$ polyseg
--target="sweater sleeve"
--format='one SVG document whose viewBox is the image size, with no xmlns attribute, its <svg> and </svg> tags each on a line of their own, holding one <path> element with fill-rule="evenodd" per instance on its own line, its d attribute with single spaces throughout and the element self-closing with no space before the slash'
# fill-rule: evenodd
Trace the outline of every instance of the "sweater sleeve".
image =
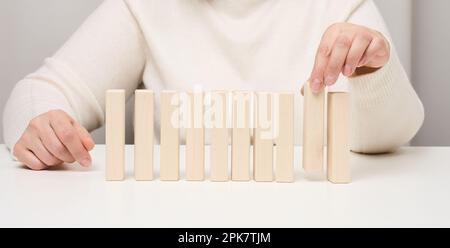
<svg viewBox="0 0 450 248">
<path fill-rule="evenodd" d="M 424 118 L 424 108 L 419 98 L 413 88 L 404 69 L 401 64 L 397 54 L 393 45 L 392 46 L 390 59 L 384 67 L 373 73 L 355 77 L 349 79 L 350 90 L 352 125 L 351 149 L 356 152 L 365 153 L 376 153 L 389 152 L 409 142 L 415 135 L 422 125 Z M 360 2 L 348 18 L 348 22 L 369 27 L 382 33 L 390 40 L 390 36 L 382 17 L 372 0 L 359 1 Z"/>
<path fill-rule="evenodd" d="M 129 97 L 142 81 L 142 74 L 145 63 L 145 48 L 141 31 L 125 1 L 117 0 L 107 0 L 92 14 L 66 43 L 53 57 L 46 59 L 44 65 L 34 73 L 29 75 L 15 86 L 6 105 L 3 118 L 5 143 L 11 150 L 27 126 L 30 120 L 38 115 L 54 109 L 60 109 L 65 111 L 90 131 L 97 128 L 103 124 L 105 93 L 106 89 L 125 89 Z"/>
</svg>

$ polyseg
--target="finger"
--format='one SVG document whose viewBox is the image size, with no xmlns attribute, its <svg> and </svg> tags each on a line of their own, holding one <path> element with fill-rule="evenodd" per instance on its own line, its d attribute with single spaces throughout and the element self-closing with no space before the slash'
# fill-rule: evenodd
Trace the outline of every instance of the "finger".
<svg viewBox="0 0 450 248">
<path fill-rule="evenodd" d="M 14 155 L 17 159 L 29 168 L 33 170 L 43 170 L 47 168 L 47 166 L 34 155 L 31 151 L 27 149 L 22 146 L 17 147 L 17 145 L 16 144 L 14 151 L 15 149 Z"/>
<path fill-rule="evenodd" d="M 372 40 L 372 36 L 364 34 L 360 35 L 357 35 L 353 41 L 351 47 L 347 56 L 343 71 L 343 74 L 348 77 L 354 74 L 357 67 L 358 67 L 359 63 L 364 55 Z"/>
<path fill-rule="evenodd" d="M 327 51 L 328 48 L 320 48 L 318 52 L 317 53 L 313 70 L 311 74 L 310 80 L 311 84 L 310 85 L 314 93 L 315 92 L 319 92 L 322 87 L 323 87 L 324 83 L 324 74 L 328 60 L 328 55 L 326 55 Z"/>
<path fill-rule="evenodd" d="M 326 85 L 330 85 L 334 84 L 337 80 L 341 72 L 345 62 L 350 49 L 352 43 L 352 39 L 345 35 L 340 35 L 336 40 L 326 68 L 324 73 L 325 81 L 324 81 Z"/>
<path fill-rule="evenodd" d="M 379 61 L 375 58 L 379 57 L 386 56 L 386 47 L 387 45 L 385 41 L 381 38 L 374 38 L 371 42 L 364 54 L 363 57 L 360 62 L 358 67 L 366 66 L 371 67 L 381 67 L 382 65 L 381 60 Z"/>
<path fill-rule="evenodd" d="M 50 121 L 46 126 L 41 128 L 40 133 L 40 137 L 42 141 L 43 144 L 50 153 L 60 160 L 67 163 L 72 163 L 76 161 L 69 151 L 58 138 L 55 132 L 50 125 Z"/>
<path fill-rule="evenodd" d="M 82 126 L 76 122 L 74 122 L 73 125 L 77 131 L 78 134 L 81 139 L 81 141 L 85 148 L 89 151 L 90 151 L 94 148 L 95 144 L 91 136 L 87 130 Z"/>
<path fill-rule="evenodd" d="M 324 73 L 332 50 L 332 46 L 337 36 L 337 31 L 329 29 L 323 36 L 320 44 L 316 54 L 314 65 L 310 78 L 311 86 L 312 90 L 316 93 L 320 91 L 324 84 Z"/>
<path fill-rule="evenodd" d="M 74 158 L 83 166 L 87 167 L 91 165 L 91 158 L 88 152 L 82 143 L 77 131 L 68 118 L 60 118 L 49 122 L 56 134 L 59 139 L 69 151 Z"/>
<path fill-rule="evenodd" d="M 51 166 L 63 163 L 50 153 L 44 146 L 39 136 L 39 131 L 43 125 L 45 125 L 45 118 L 36 118 L 31 120 L 27 129 L 24 133 L 20 139 L 19 145 L 25 149 L 32 151 L 37 158 L 43 163 L 47 166 Z"/>
<path fill-rule="evenodd" d="M 62 114 L 66 116 L 70 121 L 71 123 L 75 128 L 80 138 L 82 143 L 88 151 L 90 151 L 94 148 L 95 144 L 91 136 L 88 131 L 75 120 L 69 115 L 66 114 L 68 113 L 62 112 Z"/>
<path fill-rule="evenodd" d="M 41 141 L 39 137 L 36 136 L 28 140 L 26 145 L 29 150 L 32 151 L 35 156 L 47 166 L 53 166 L 62 164 L 62 161 L 57 158 L 50 153 L 44 146 Z"/>
</svg>

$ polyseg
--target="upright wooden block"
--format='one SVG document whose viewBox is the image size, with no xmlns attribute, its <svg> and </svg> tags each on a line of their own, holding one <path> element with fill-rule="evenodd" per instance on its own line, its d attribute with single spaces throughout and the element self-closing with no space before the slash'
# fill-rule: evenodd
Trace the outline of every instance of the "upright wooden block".
<svg viewBox="0 0 450 248">
<path fill-rule="evenodd" d="M 276 126 L 277 135 L 275 135 L 276 139 L 276 174 L 275 172 L 277 182 L 294 182 L 294 93 L 278 93 L 278 106 L 275 120 L 277 121 Z"/>
<path fill-rule="evenodd" d="M 350 160 L 349 135 L 349 106 L 349 98 L 348 93 L 341 92 L 337 93 L 328 93 L 328 121 L 327 150 L 327 176 L 329 181 L 333 183 L 350 183 L 351 179 Z"/>
<path fill-rule="evenodd" d="M 179 144 L 180 140 L 179 127 L 179 114 L 177 110 L 179 103 L 179 94 L 174 91 L 163 91 L 161 94 L 161 119 L 160 117 L 161 129 L 160 162 L 160 179 L 163 181 L 175 181 L 179 180 Z"/>
<path fill-rule="evenodd" d="M 273 181 L 273 126 L 272 101 L 272 97 L 271 93 L 263 92 L 257 92 L 255 98 L 255 103 L 254 120 L 255 124 L 254 135 L 254 149 L 253 151 L 254 157 L 253 161 L 254 165 L 254 181 L 267 182 Z"/>
<path fill-rule="evenodd" d="M 134 138 L 135 142 L 134 159 L 135 179 L 139 181 L 144 181 L 153 180 L 153 161 L 154 139 L 154 95 L 153 91 L 147 90 L 137 90 L 135 93 L 135 105 Z"/>
<path fill-rule="evenodd" d="M 227 93 L 224 91 L 217 92 L 211 92 L 211 102 L 212 100 L 211 108 L 215 108 L 213 120 L 210 120 L 216 125 L 211 128 L 210 161 L 210 177 L 212 181 L 229 181 L 228 170 L 228 150 L 229 146 L 228 141 L 228 133 L 229 131 L 227 127 L 227 109 L 228 104 L 227 97 Z"/>
<path fill-rule="evenodd" d="M 205 177 L 204 152 L 204 123 L 203 119 L 204 114 L 203 93 L 201 92 L 196 92 L 194 93 L 188 93 L 190 101 L 190 127 L 186 127 L 186 179 L 190 181 L 203 181 Z"/>
<path fill-rule="evenodd" d="M 251 92 L 244 92 L 233 92 L 233 115 L 232 146 L 232 181 L 250 181 L 250 120 L 249 116 L 250 108 Z"/>
<path fill-rule="evenodd" d="M 105 136 L 106 140 L 106 180 L 111 181 L 119 181 L 124 180 L 125 160 L 125 94 L 125 90 L 108 90 L 106 93 L 106 132 Z"/>
<path fill-rule="evenodd" d="M 313 93 L 309 82 L 305 84 L 304 91 L 304 97 L 303 142 L 303 167 L 306 172 L 311 172 L 315 173 L 319 172 L 322 173 L 324 168 L 323 162 L 324 158 L 324 146 L 325 130 L 324 126 L 325 108 L 325 96 L 323 88 L 319 93 Z"/>
</svg>

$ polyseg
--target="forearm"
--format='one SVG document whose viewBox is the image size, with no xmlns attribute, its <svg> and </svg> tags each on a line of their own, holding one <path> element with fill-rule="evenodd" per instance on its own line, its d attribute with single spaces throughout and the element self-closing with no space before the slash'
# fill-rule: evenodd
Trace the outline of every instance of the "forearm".
<svg viewBox="0 0 450 248">
<path fill-rule="evenodd" d="M 424 115 L 423 105 L 412 87 L 405 72 L 400 63 L 394 50 L 393 54 L 387 65 L 378 71 L 360 76 L 356 76 L 349 79 L 351 95 L 351 114 L 352 118 L 351 127 L 352 132 L 351 143 L 351 149 L 356 152 L 367 153 L 374 153 L 389 152 L 410 141 L 415 135 L 423 123 Z"/>
<path fill-rule="evenodd" d="M 394 45 L 381 15 L 372 0 L 361 0 L 357 6 L 351 13 L 346 21 L 367 27 L 377 31 L 384 35 L 390 44 L 390 57 L 387 63 L 380 69 L 358 71 L 355 76 L 349 78 L 351 98 L 351 113 L 352 117 L 351 128 L 352 132 L 351 143 L 351 149 L 356 152 L 367 153 L 376 153 L 389 152 L 409 142 L 415 135 L 423 123 L 424 115 L 424 108 L 419 98 L 413 88 L 403 67 L 400 62 Z"/>
<path fill-rule="evenodd" d="M 4 113 L 4 132 L 7 145 L 11 148 L 19 138 L 31 119 L 50 110 L 57 109 L 65 111 L 82 126 L 91 131 L 103 124 L 104 114 L 105 90 L 114 88 L 125 89 L 129 98 L 142 80 L 142 74 L 146 63 L 145 48 L 140 30 L 125 1 L 108 0 L 103 3 L 83 24 L 55 55 L 45 61 L 44 65 L 37 71 L 18 83 L 11 95 Z"/>
<path fill-rule="evenodd" d="M 59 109 L 64 111 L 70 115 L 75 116 L 74 112 L 65 97 L 64 94 L 55 87 L 44 81 L 27 78 L 17 84 L 12 92 L 4 110 L 3 117 L 4 139 L 7 146 L 11 150 L 26 128 L 31 120 L 35 117 L 50 110 Z"/>
</svg>

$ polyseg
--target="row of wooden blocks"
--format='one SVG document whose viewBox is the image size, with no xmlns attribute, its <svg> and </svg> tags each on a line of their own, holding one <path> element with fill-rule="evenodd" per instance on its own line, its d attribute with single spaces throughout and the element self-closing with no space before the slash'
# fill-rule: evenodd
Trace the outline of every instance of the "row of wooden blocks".
<svg viewBox="0 0 450 248">
<path fill-rule="evenodd" d="M 254 125 L 250 121 L 252 92 L 243 91 L 231 92 L 232 119 L 230 128 L 227 119 L 229 93 L 225 91 L 209 92 L 208 95 L 220 100 L 219 110 L 208 116 L 215 125 L 207 126 L 210 130 L 210 181 L 230 181 L 228 170 L 229 128 L 231 131 L 231 181 L 248 181 L 252 179 L 250 166 L 251 158 L 251 146 L 253 142 L 253 180 L 264 182 L 294 182 L 294 93 L 271 93 L 259 92 L 254 94 Z M 328 179 L 334 183 L 349 183 L 350 177 L 348 139 L 348 93 L 328 93 L 328 126 L 324 127 L 325 115 L 325 92 L 315 94 L 310 91 L 309 87 L 305 87 L 303 158 L 303 166 L 306 172 L 324 172 L 324 141 L 326 130 L 328 130 L 327 167 Z M 160 181 L 176 181 L 180 179 L 180 125 L 179 121 L 180 93 L 173 91 L 162 91 L 160 95 Z M 134 132 L 135 136 L 134 165 L 135 179 L 141 181 L 154 180 L 153 150 L 154 146 L 154 93 L 149 90 L 136 90 L 135 95 L 135 109 Z M 124 181 L 125 161 L 125 90 L 109 90 L 106 94 L 106 181 Z M 190 181 L 205 181 L 205 116 L 206 112 L 204 104 L 204 92 L 194 92 L 186 94 L 190 101 L 190 113 L 186 130 L 186 146 L 185 167 L 186 179 Z M 275 127 L 264 122 L 260 115 L 274 121 Z M 270 101 L 263 108 L 262 99 Z"/>
</svg>

